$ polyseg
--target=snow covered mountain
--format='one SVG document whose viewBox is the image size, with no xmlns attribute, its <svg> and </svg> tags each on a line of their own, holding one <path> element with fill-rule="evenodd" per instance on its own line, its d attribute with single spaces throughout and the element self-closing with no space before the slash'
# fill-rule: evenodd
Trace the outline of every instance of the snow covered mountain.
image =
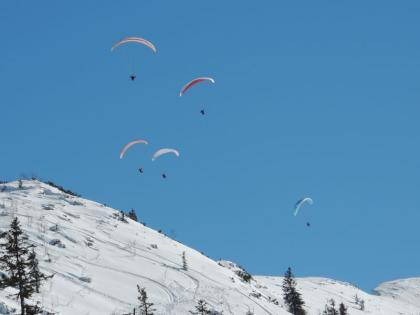
<svg viewBox="0 0 420 315">
<path fill-rule="evenodd" d="M 137 304 L 137 284 L 146 288 L 150 301 L 156 304 L 157 314 L 189 314 L 199 299 L 203 299 L 217 312 L 225 314 L 245 314 L 249 309 L 256 314 L 289 314 L 282 302 L 281 277 L 253 276 L 249 282 L 244 281 L 249 275 L 236 264 L 225 261 L 216 262 L 190 248 L 130 219 L 122 223 L 118 211 L 98 203 L 70 195 L 52 186 L 33 180 L 24 180 L 20 188 L 18 182 L 0 184 L 0 231 L 7 230 L 13 217 L 17 215 L 30 241 L 36 245 L 42 272 L 56 275 L 44 284 L 40 294 L 34 295 L 34 301 L 40 301 L 47 310 L 62 315 L 104 315 L 128 313 Z M 298 288 L 302 294 L 308 314 L 321 314 L 328 299 L 334 299 L 337 304 L 343 302 L 348 308 L 349 314 L 408 315 L 420 315 L 420 278 L 415 278 L 384 283 L 375 290 L 375 295 L 366 293 L 347 283 L 323 278 L 297 278 Z M 0 314 L 8 314 L 13 307 L 18 308 L 16 301 L 6 297 L 11 291 L 7 289 L 0 292 Z M 355 295 L 366 302 L 364 312 L 355 302 Z M 182 256 L 185 251 L 187 266 L 184 266 Z"/>
</svg>

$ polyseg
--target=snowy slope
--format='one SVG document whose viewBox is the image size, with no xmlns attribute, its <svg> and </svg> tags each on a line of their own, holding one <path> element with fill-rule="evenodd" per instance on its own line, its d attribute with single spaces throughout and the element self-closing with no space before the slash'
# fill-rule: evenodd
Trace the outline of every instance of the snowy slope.
<svg viewBox="0 0 420 315">
<path fill-rule="evenodd" d="M 281 278 L 256 276 L 249 283 L 242 281 L 237 272 L 241 270 L 236 264 L 224 261 L 218 263 L 187 247 L 155 231 L 129 219 L 127 224 L 118 220 L 118 211 L 92 201 L 72 196 L 46 184 L 36 181 L 23 181 L 23 188 L 19 189 L 16 181 L 0 186 L 0 219 L 0 231 L 7 230 L 13 216 L 17 215 L 31 242 L 36 243 L 41 267 L 44 272 L 56 275 L 42 287 L 42 292 L 34 297 L 34 301 L 40 301 L 48 310 L 64 315 L 86 314 L 95 315 L 124 314 L 135 306 L 137 294 L 136 284 L 146 287 L 151 302 L 155 303 L 157 314 L 189 314 L 199 298 L 206 300 L 213 309 L 224 314 L 245 314 L 248 309 L 253 310 L 255 314 L 288 314 L 281 298 Z M 349 308 L 349 314 L 401 314 L 420 315 L 420 279 L 410 279 L 385 283 L 376 289 L 377 295 L 370 295 L 348 284 L 333 280 L 320 278 L 300 278 L 298 285 L 305 301 L 308 314 L 319 314 L 328 299 L 334 298 L 337 303 L 344 302 Z M 6 308 L 17 307 L 16 302 L 7 298 L 10 289 L 0 292 L 0 314 L 6 314 Z M 366 309 L 362 313 L 354 303 L 355 294 L 366 301 Z M 185 250 L 188 267 L 183 271 L 182 254 Z"/>
</svg>

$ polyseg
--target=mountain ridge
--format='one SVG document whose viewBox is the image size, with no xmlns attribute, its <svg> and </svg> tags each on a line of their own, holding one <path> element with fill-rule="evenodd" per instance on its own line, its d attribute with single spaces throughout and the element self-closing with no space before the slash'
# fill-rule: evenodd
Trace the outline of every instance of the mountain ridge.
<svg viewBox="0 0 420 315">
<path fill-rule="evenodd" d="M 7 230 L 12 218 L 17 216 L 30 241 L 36 245 L 42 271 L 56 276 L 44 284 L 40 294 L 36 294 L 33 300 L 41 302 L 47 310 L 64 315 L 77 314 L 123 314 L 129 312 L 137 303 L 137 283 L 146 288 L 151 302 L 155 303 L 157 314 L 188 314 L 199 299 L 204 299 L 217 314 L 245 314 L 249 309 L 256 314 L 289 314 L 283 302 L 281 289 L 282 277 L 254 276 L 247 283 L 238 264 L 226 261 L 215 261 L 167 236 L 130 219 L 121 222 L 120 212 L 97 202 L 82 198 L 70 191 L 35 180 L 23 180 L 0 184 L 0 232 Z M 319 277 L 296 278 L 308 314 L 318 314 L 322 312 L 327 301 L 332 298 L 338 304 L 342 302 L 349 308 L 349 314 L 420 315 L 420 278 L 413 278 L 389 281 L 381 284 L 374 290 L 374 294 L 369 294 L 345 282 Z M 0 314 L 7 314 L 7 308 L 17 308 L 16 302 L 6 297 L 12 289 L 0 291 Z M 366 302 L 364 312 L 355 302 L 355 295 Z M 186 255 L 187 269 L 183 264 L 182 254 Z"/>
</svg>

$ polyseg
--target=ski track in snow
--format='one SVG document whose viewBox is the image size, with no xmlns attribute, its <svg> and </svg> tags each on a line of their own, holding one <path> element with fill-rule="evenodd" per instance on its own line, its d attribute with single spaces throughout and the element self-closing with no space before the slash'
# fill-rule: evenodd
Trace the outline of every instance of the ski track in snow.
<svg viewBox="0 0 420 315">
<path fill-rule="evenodd" d="M 101 268 L 132 276 L 143 280 L 147 280 L 148 282 L 152 283 L 158 287 L 167 295 L 168 299 L 168 303 L 172 303 L 176 302 L 177 299 L 174 293 L 168 288 L 164 285 L 160 283 L 149 277 L 144 276 L 131 272 L 126 271 L 111 267 L 107 266 L 105 266 L 93 263 L 86 260 L 80 259 L 87 264 L 88 264 Z"/>
<path fill-rule="evenodd" d="M 75 277 L 65 274 L 61 272 L 54 271 L 53 269 L 47 268 L 43 268 L 48 271 L 55 276 L 58 275 L 63 278 L 75 284 L 83 287 L 81 291 L 85 290 L 90 293 L 94 293 L 98 295 L 102 296 L 119 304 L 123 304 L 126 306 L 131 306 L 132 304 L 128 302 L 114 297 L 101 291 L 91 288 L 86 285 L 82 285 L 80 284 L 80 280 L 76 280 Z M 74 295 L 73 297 L 70 299 L 74 299 Z"/>
</svg>

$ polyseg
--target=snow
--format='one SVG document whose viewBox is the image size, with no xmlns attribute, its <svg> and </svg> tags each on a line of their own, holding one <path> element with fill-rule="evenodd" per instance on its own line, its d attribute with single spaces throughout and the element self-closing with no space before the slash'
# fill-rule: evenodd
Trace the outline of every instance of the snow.
<svg viewBox="0 0 420 315">
<path fill-rule="evenodd" d="M 95 202 L 66 194 L 53 187 L 35 180 L 24 181 L 21 189 L 13 182 L 0 185 L 0 231 L 7 230 L 13 217 L 17 215 L 30 241 L 36 245 L 41 271 L 55 276 L 43 285 L 39 294 L 34 295 L 33 302 L 40 301 L 47 310 L 62 315 L 87 314 L 93 315 L 124 314 L 133 309 L 137 300 L 137 284 L 146 288 L 150 301 L 154 303 L 158 314 L 190 314 L 199 299 L 203 299 L 216 311 L 226 314 L 245 314 L 249 308 L 256 314 L 288 314 L 282 300 L 281 277 L 253 276 L 250 282 L 243 281 L 237 273 L 242 270 L 236 263 L 225 261 L 214 261 L 198 252 L 143 225 L 127 218 L 127 223 L 118 220 L 119 211 Z M 347 283 L 323 278 L 297 278 L 298 288 L 305 302 L 308 314 L 321 314 L 325 304 L 332 297 L 338 304 L 342 302 L 349 308 L 349 314 L 420 315 L 420 277 L 383 283 L 375 290 L 375 294 L 368 294 Z M 16 301 L 7 297 L 14 289 L 7 289 L 0 292 L 0 314 L 9 314 L 13 308 L 19 309 Z M 366 302 L 364 312 L 355 303 L 355 295 Z M 188 269 L 183 271 L 182 255 L 185 251 Z"/>
</svg>

